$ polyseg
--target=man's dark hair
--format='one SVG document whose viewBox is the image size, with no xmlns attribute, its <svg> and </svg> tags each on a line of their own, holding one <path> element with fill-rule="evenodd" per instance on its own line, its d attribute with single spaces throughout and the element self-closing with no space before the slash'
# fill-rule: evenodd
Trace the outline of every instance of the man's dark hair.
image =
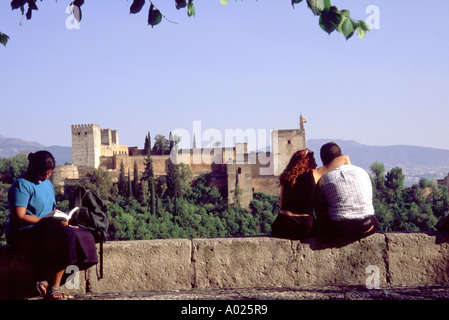
<svg viewBox="0 0 449 320">
<path fill-rule="evenodd" d="M 337 144 L 333 142 L 330 142 L 323 145 L 320 150 L 320 156 L 324 166 L 328 164 L 334 159 L 342 155 L 341 149 Z"/>
</svg>

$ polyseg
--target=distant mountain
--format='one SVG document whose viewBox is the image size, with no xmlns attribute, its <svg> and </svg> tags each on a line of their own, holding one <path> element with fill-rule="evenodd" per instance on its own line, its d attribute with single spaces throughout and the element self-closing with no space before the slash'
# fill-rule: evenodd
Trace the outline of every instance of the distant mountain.
<svg viewBox="0 0 449 320">
<path fill-rule="evenodd" d="M 12 138 L 8 138 L 0 135 L 0 158 L 8 158 L 18 154 L 23 151 L 27 152 L 32 152 L 40 150 L 46 150 L 52 153 L 55 159 L 57 165 L 62 165 L 67 162 L 72 162 L 72 147 L 54 146 L 44 146 L 36 142 L 32 142 L 26 141 L 20 139 Z"/>
<path fill-rule="evenodd" d="M 371 146 L 362 144 L 352 140 L 330 139 L 309 139 L 306 143 L 307 147 L 314 151 L 317 162 L 321 166 L 319 151 L 323 144 L 332 141 L 336 142 L 341 148 L 343 153 L 349 155 L 352 163 L 368 170 L 372 163 L 377 161 L 383 163 L 387 170 L 397 166 L 403 168 L 405 172 L 426 173 L 436 172 L 443 173 L 445 177 L 449 170 L 449 150 L 405 145 L 381 146 Z M 72 148 L 60 146 L 44 146 L 36 142 L 31 142 L 13 138 L 8 138 L 0 135 L 0 158 L 8 158 L 17 154 L 22 151 L 31 152 L 44 149 L 49 151 L 53 154 L 58 165 L 62 165 L 66 162 L 72 162 Z"/>
<path fill-rule="evenodd" d="M 352 163 L 361 167 L 367 169 L 376 161 L 383 163 L 387 169 L 397 166 L 409 170 L 438 169 L 449 169 L 449 150 L 405 145 L 381 146 L 372 146 L 361 144 L 355 141 L 350 140 L 328 139 L 311 139 L 306 142 L 307 147 L 314 151 L 318 163 L 321 164 L 319 152 L 322 145 L 330 141 L 337 143 L 341 148 L 343 153 L 349 155 Z"/>
</svg>

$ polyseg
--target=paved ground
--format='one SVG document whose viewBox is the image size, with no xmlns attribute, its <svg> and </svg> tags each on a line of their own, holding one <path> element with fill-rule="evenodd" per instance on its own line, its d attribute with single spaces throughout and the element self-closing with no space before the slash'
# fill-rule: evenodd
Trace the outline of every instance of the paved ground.
<svg viewBox="0 0 449 320">
<path fill-rule="evenodd" d="M 407 286 L 382 286 L 378 289 L 368 289 L 364 286 L 311 286 L 279 288 L 251 288 L 229 289 L 212 289 L 204 290 L 196 289 L 181 291 L 155 292 L 117 293 L 110 293 L 77 295 L 70 298 L 72 300 L 242 300 L 349 300 L 448 300 L 449 304 L 449 286 L 433 285 L 409 285 Z"/>
<path fill-rule="evenodd" d="M 313 286 L 278 288 L 251 288 L 202 290 L 196 289 L 181 291 L 126 293 L 112 293 L 77 295 L 70 298 L 73 302 L 51 302 L 51 310 L 56 307 L 65 313 L 72 313 L 104 319 L 122 317 L 142 317 L 146 319 L 162 316 L 163 319 L 259 319 L 299 319 L 309 317 L 323 318 L 336 315 L 345 319 L 375 317 L 383 317 L 403 319 L 417 318 L 420 314 L 426 317 L 434 315 L 438 317 L 446 317 L 449 304 L 449 286 L 429 286 L 382 286 L 378 289 L 368 289 L 363 286 Z M 50 305 L 46 303 L 34 302 L 30 308 L 20 308 L 20 313 L 30 311 L 32 316 L 40 312 L 44 314 Z M 36 311 L 39 307 L 43 311 Z"/>
</svg>

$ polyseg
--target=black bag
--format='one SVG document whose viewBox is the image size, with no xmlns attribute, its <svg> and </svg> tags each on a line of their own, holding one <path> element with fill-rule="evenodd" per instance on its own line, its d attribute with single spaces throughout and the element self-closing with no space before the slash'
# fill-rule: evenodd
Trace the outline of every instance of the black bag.
<svg viewBox="0 0 449 320">
<path fill-rule="evenodd" d="M 441 232 L 448 232 L 449 230 L 449 215 L 446 216 L 439 220 L 435 227 L 436 227 L 437 230 Z"/>
<path fill-rule="evenodd" d="M 99 279 L 103 278 L 103 244 L 106 240 L 108 233 L 109 221 L 107 211 L 107 207 L 101 199 L 92 191 L 81 186 L 76 188 L 76 189 L 70 203 L 70 208 L 78 207 L 79 209 L 74 213 L 69 221 L 69 224 L 85 228 L 91 231 L 94 237 L 96 243 L 100 243 L 100 274 Z"/>
</svg>

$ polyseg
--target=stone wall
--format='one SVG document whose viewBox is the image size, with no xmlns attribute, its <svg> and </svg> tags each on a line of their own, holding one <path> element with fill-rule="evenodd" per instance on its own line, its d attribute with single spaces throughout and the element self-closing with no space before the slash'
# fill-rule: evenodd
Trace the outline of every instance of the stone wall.
<svg viewBox="0 0 449 320">
<path fill-rule="evenodd" d="M 281 287 L 309 285 L 375 285 L 378 279 L 380 285 L 396 284 L 449 284 L 449 234 L 435 232 L 419 233 L 380 233 L 341 247 L 321 244 L 319 238 L 311 238 L 304 242 L 265 237 L 153 240 L 107 242 L 104 246 L 104 278 L 99 280 L 97 267 L 78 273 L 80 284 L 79 289 L 70 289 L 72 293 L 84 293 L 156 291 L 191 289 L 262 287 Z M 6 299 L 30 281 L 32 273 L 25 257 L 16 254 L 8 247 L 0 247 L 0 298 Z"/>
</svg>

